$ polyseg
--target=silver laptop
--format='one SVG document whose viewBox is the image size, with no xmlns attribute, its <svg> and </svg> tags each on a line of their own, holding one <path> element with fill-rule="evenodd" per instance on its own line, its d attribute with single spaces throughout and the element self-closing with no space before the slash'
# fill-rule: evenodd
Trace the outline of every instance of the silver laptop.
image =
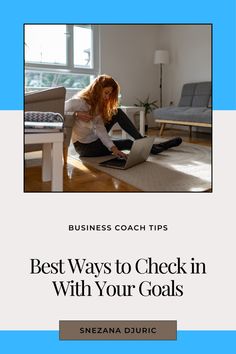
<svg viewBox="0 0 236 354">
<path fill-rule="evenodd" d="M 127 155 L 127 159 L 120 158 L 116 157 L 99 163 L 100 166 L 113 168 L 122 169 L 127 169 L 133 166 L 141 163 L 145 161 L 148 157 L 150 153 L 154 140 L 154 138 L 150 137 L 144 137 L 146 138 L 139 139 L 134 141 L 131 149 L 129 154 Z"/>
</svg>

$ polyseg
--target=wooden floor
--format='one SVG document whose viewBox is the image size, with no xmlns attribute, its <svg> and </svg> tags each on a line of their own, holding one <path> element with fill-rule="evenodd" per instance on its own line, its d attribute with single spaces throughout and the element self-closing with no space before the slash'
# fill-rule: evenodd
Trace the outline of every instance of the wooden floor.
<svg viewBox="0 0 236 354">
<path fill-rule="evenodd" d="M 67 164 L 64 168 L 63 175 L 64 173 L 64 181 L 63 186 L 64 192 L 136 192 L 140 190 L 126 183 L 108 175 L 72 158 L 68 158 Z M 51 182 L 42 182 L 41 179 L 40 153 L 35 153 L 27 154 L 27 167 L 25 167 L 24 184 L 24 188 L 25 192 L 50 192 L 51 188 Z M 166 129 L 163 136 L 165 138 L 177 136 L 182 136 L 183 141 L 202 145 L 211 146 L 211 135 L 207 133 L 197 133 L 193 132 L 192 138 L 189 138 L 189 132 L 182 130 Z M 153 136 L 158 136 L 160 130 L 154 129 L 149 129 L 148 135 Z"/>
</svg>

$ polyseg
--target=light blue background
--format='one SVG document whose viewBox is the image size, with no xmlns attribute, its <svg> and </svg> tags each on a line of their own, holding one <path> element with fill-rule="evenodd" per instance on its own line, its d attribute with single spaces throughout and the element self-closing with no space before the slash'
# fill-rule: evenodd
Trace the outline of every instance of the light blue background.
<svg viewBox="0 0 236 354">
<path fill-rule="evenodd" d="M 116 2 L 108 1 L 86 1 L 72 0 L 68 2 L 63 1 L 42 0 L 38 2 L 28 1 L 5 1 L 1 5 L 0 23 L 1 35 L 1 54 L 0 59 L 1 69 L 0 110 L 23 110 L 23 23 L 197 23 L 213 23 L 213 98 L 215 110 L 236 110 L 236 91 L 235 87 L 236 77 L 236 32 L 235 25 L 236 13 L 235 0 L 225 0 L 225 2 L 200 0 L 191 2 L 187 0 L 157 1 L 134 1 L 120 0 Z M 65 354 L 83 353 L 90 354 L 124 353 L 197 354 L 210 354 L 235 353 L 236 341 L 236 331 L 179 331 L 177 341 L 86 341 L 82 342 L 74 341 L 58 341 L 58 331 L 0 331 L 0 352 L 7 354 L 19 353 L 30 354 L 46 354 L 50 353 Z"/>
<path fill-rule="evenodd" d="M 59 341 L 59 332 L 55 331 L 0 331 L 0 344 L 1 352 L 5 354 L 81 354 L 79 353 L 88 354 L 127 354 L 125 353 L 134 354 L 185 354 L 235 354 L 236 350 L 236 331 L 178 331 L 177 337 L 177 341 Z"/>
<path fill-rule="evenodd" d="M 177 0 L 161 1 L 153 0 L 139 2 L 135 1 L 120 0 L 115 2 L 111 1 L 87 1 L 71 0 L 66 2 L 51 0 L 40 0 L 40 2 L 26 1 L 13 1 L 6 0 L 1 6 L 1 19 L 0 23 L 1 35 L 1 54 L 0 58 L 1 68 L 0 109 L 13 110 L 23 109 L 23 23 L 30 23 L 213 23 L 213 107 L 217 110 L 236 110 L 236 90 L 235 86 L 236 78 L 236 30 L 235 26 L 236 10 L 235 0 L 227 0 L 223 2 L 207 0 L 190 1 L 186 0 Z"/>
</svg>

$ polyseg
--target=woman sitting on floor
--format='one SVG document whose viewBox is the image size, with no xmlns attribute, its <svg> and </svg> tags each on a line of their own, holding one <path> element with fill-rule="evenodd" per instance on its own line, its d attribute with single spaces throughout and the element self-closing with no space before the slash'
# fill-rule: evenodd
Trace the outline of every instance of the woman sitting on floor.
<svg viewBox="0 0 236 354">
<path fill-rule="evenodd" d="M 122 129 L 134 139 L 139 139 L 144 138 L 138 131 L 128 117 L 118 106 L 119 85 L 111 76 L 105 75 L 100 75 L 88 86 L 70 99 L 65 102 L 65 112 L 74 112 L 75 122 L 72 134 L 72 141 L 76 150 L 81 157 L 87 157 L 102 156 L 112 154 L 121 157 L 127 157 L 121 150 L 130 150 L 132 145 L 133 141 L 129 139 L 121 139 L 113 140 L 108 134 L 114 124 L 118 123 Z M 178 137 L 159 144 L 153 144 L 151 151 L 152 154 L 157 154 L 171 147 L 181 145 L 182 139 Z"/>
</svg>

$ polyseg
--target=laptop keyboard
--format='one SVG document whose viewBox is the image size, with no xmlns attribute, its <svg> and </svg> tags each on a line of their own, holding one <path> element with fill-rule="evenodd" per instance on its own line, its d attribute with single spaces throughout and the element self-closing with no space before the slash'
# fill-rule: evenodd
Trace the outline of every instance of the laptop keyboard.
<svg viewBox="0 0 236 354">
<path fill-rule="evenodd" d="M 126 162 L 126 159 L 114 158 L 107 161 L 103 161 L 105 162 L 100 163 L 100 165 L 107 164 L 109 164 L 111 166 L 116 166 L 121 167 L 125 166 Z"/>
</svg>

